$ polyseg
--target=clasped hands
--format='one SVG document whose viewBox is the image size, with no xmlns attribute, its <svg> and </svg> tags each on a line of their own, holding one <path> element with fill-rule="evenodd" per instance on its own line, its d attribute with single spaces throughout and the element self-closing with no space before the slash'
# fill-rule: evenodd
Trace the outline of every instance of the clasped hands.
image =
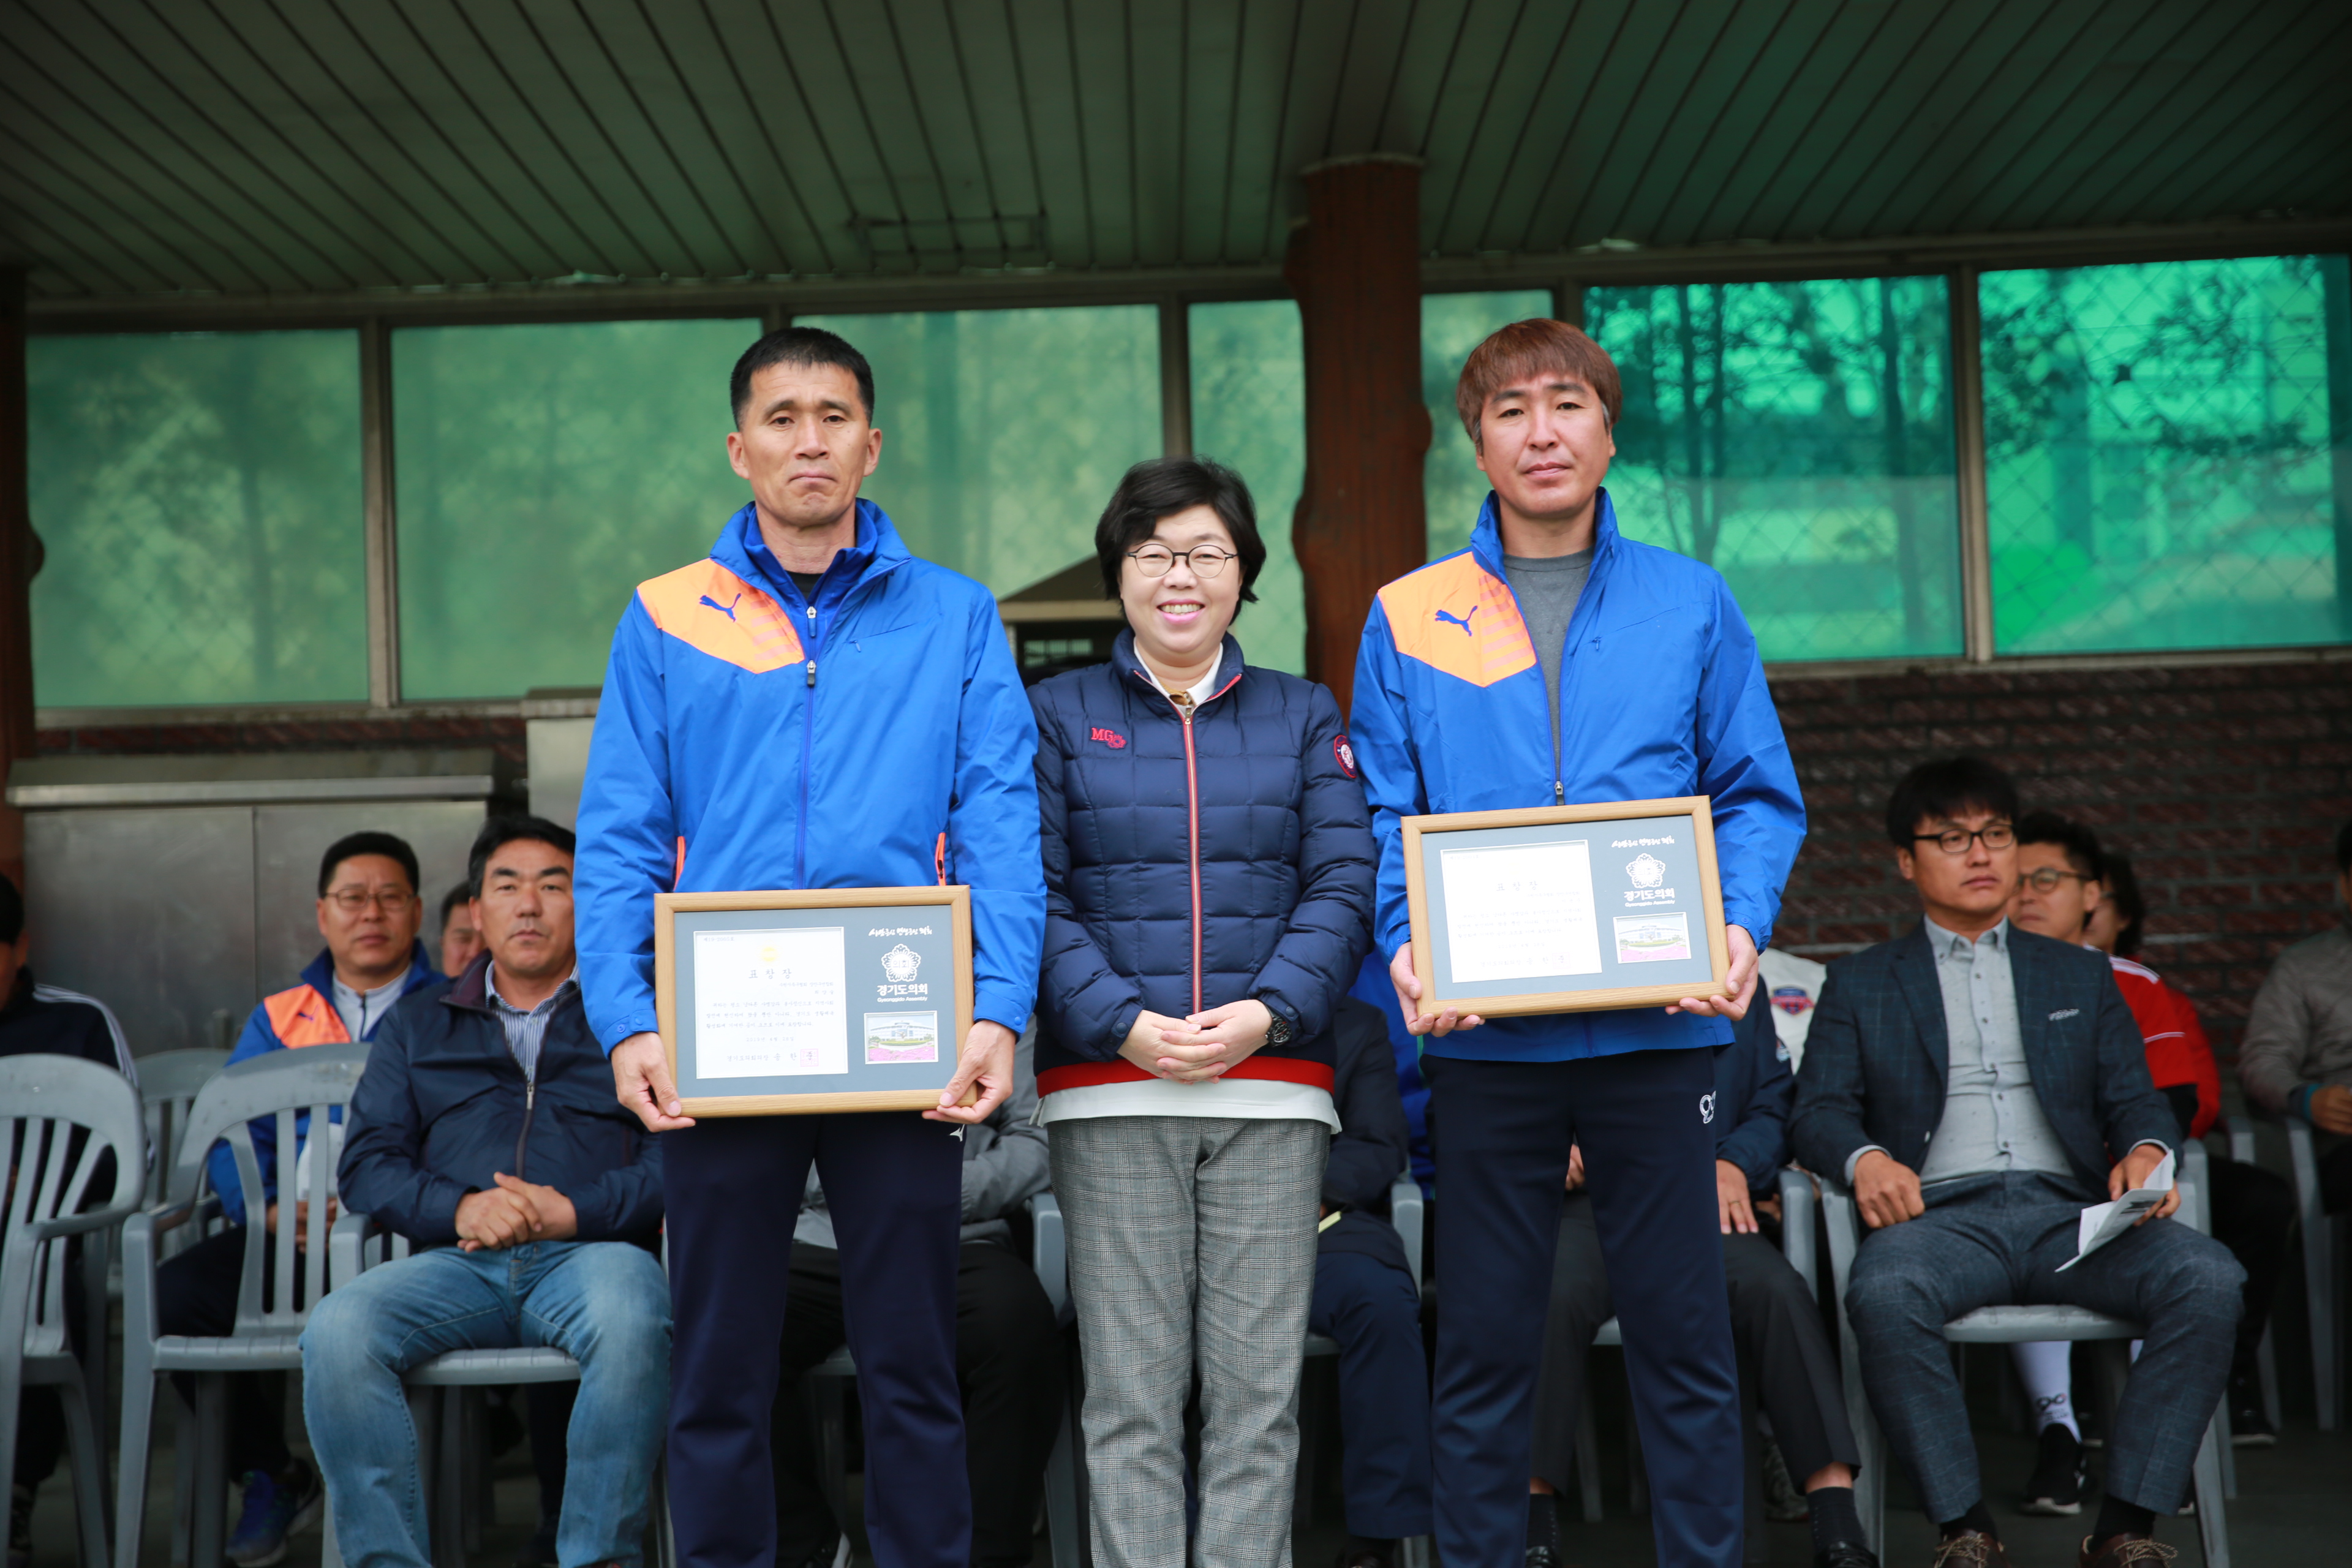
<svg viewBox="0 0 2352 1568">
<path fill-rule="evenodd" d="M 528 1242 L 567 1239 L 577 1234 L 577 1214 L 571 1200 L 552 1186 L 527 1183 L 503 1172 L 494 1174 L 495 1187 L 468 1193 L 457 1205 L 455 1225 L 462 1251 L 497 1250 Z"/>
<path fill-rule="evenodd" d="M 1210 1082 L 1264 1046 L 1274 1018 L 1268 1006 L 1253 997 L 1179 1018 L 1142 1010 L 1119 1051 L 1120 1056 L 1154 1077 L 1180 1083 Z"/>
</svg>

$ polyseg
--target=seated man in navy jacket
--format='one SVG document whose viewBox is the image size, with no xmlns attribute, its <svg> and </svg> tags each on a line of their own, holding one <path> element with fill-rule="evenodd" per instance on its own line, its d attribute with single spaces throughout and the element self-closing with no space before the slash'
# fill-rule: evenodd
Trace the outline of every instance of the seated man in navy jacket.
<svg viewBox="0 0 2352 1568">
<path fill-rule="evenodd" d="M 1715 1090 L 1708 1112 L 1715 1131 L 1719 1216 L 1732 1325 L 1744 1375 L 1751 1379 L 1792 1476 L 1808 1495 L 1818 1568 L 1877 1568 L 1865 1546 L 1852 1489 L 1860 1450 L 1846 1414 L 1837 1359 L 1806 1281 L 1759 1229 L 1758 1205 L 1775 1200 L 1779 1171 L 1788 1158 L 1787 1119 L 1795 1096 L 1788 1049 L 1777 1038 L 1773 1010 L 1759 1005 L 1735 1025 L 1735 1039 L 1715 1050 Z M 1538 1387 L 1528 1568 L 1559 1568 L 1555 1495 L 1566 1483 L 1573 1459 L 1589 1346 L 1613 1310 L 1580 1152 L 1572 1158 L 1557 1253 L 1542 1372 Z"/>
<path fill-rule="evenodd" d="M 1984 1305 L 2074 1305 L 2145 1323 L 2148 1332 L 2115 1415 L 2102 1508 L 2079 1555 L 2084 1568 L 2116 1568 L 2168 1558 L 2150 1544 L 2154 1518 L 2180 1507 L 2200 1439 L 2227 1381 L 2244 1272 L 2221 1245 L 2171 1221 L 2177 1192 L 2126 1233 L 2074 1266 L 2081 1209 L 2144 1185 L 2181 1141 L 2169 1104 L 2150 1082 L 2140 1033 L 2101 952 L 2018 930 L 2004 916 L 2019 880 L 2014 784 L 1991 763 L 1965 757 L 1920 765 L 1895 787 L 1886 817 L 1899 873 L 1916 886 L 1926 919 L 1915 931 L 1832 964 L 1810 1032 L 1790 1136 L 1807 1168 L 1849 1185 L 1867 1226 L 1846 1296 L 1872 1406 L 1945 1541 L 1935 1562 L 1944 1568 L 2009 1563 L 1987 1507 L 1944 1324 Z"/>
<path fill-rule="evenodd" d="M 572 1355 L 582 1371 L 567 1442 L 569 1473 L 556 1546 L 563 1564 L 633 1563 L 639 1557 L 667 1401 L 670 1322 L 667 1283 L 655 1254 L 662 1215 L 658 1147 L 612 1096 L 610 1066 L 587 1026 L 576 981 L 571 887 L 573 834 L 538 818 L 492 819 L 476 840 L 468 865 L 476 923 L 488 948 L 457 980 L 400 1003 L 377 1037 L 352 1099 L 338 1176 L 341 1201 L 409 1239 L 419 1250 L 341 1284 L 315 1309 L 302 1337 L 305 1417 L 333 1508 L 338 1545 L 349 1563 L 426 1568 L 430 1555 L 417 1450 L 404 1403 L 402 1373 L 447 1350 L 551 1345 Z"/>
<path fill-rule="evenodd" d="M 1336 1057 L 1333 1100 L 1340 1120 L 1325 1167 L 1310 1330 L 1339 1342 L 1344 1513 L 1349 1535 L 1339 1558 L 1340 1568 L 1391 1568 L 1401 1539 L 1432 1532 L 1432 1468 L 1427 1360 L 1421 1326 L 1421 1299 L 1399 1236 L 1386 1215 L 1390 1189 L 1406 1167 L 1410 1137 L 1386 1023 L 1379 1008 L 1351 994 L 1339 1002 L 1333 1025 Z"/>
</svg>

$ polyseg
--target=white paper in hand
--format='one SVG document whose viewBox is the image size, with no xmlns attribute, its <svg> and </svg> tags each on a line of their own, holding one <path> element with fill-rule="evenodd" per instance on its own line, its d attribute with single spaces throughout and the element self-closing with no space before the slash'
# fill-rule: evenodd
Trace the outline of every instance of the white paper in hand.
<svg viewBox="0 0 2352 1568">
<path fill-rule="evenodd" d="M 2168 1152 L 2147 1179 L 2147 1185 L 2127 1191 L 2119 1199 L 2083 1209 L 2079 1222 L 2077 1255 L 2057 1269 L 2063 1272 L 2132 1227 L 2147 1213 L 2157 1206 L 2173 1191 L 2175 1157 Z"/>
</svg>

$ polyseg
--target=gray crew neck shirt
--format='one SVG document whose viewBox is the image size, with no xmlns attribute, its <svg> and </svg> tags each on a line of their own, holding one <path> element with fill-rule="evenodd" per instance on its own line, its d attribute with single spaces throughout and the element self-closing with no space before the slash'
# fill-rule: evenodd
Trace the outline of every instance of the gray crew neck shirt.
<svg viewBox="0 0 2352 1568">
<path fill-rule="evenodd" d="M 1568 626 L 1590 574 L 1594 552 L 1588 550 L 1562 556 L 1533 558 L 1506 555 L 1503 565 L 1545 677 L 1550 713 L 1555 756 L 1559 747 L 1560 678 Z"/>
</svg>

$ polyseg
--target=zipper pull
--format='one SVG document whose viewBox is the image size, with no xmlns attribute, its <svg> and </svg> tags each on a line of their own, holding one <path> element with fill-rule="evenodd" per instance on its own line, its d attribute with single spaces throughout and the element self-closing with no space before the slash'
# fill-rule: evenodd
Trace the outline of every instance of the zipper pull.
<svg viewBox="0 0 2352 1568">
<path fill-rule="evenodd" d="M 805 612 L 811 633 L 814 635 L 816 627 L 816 612 L 812 602 L 805 606 Z"/>
<path fill-rule="evenodd" d="M 817 669 L 816 661 L 812 658 L 806 661 L 806 686 L 812 689 L 815 686 L 817 678 Z"/>
<path fill-rule="evenodd" d="M 1564 789 L 1561 780 L 1555 778 L 1555 804 L 1564 804 Z"/>
</svg>

